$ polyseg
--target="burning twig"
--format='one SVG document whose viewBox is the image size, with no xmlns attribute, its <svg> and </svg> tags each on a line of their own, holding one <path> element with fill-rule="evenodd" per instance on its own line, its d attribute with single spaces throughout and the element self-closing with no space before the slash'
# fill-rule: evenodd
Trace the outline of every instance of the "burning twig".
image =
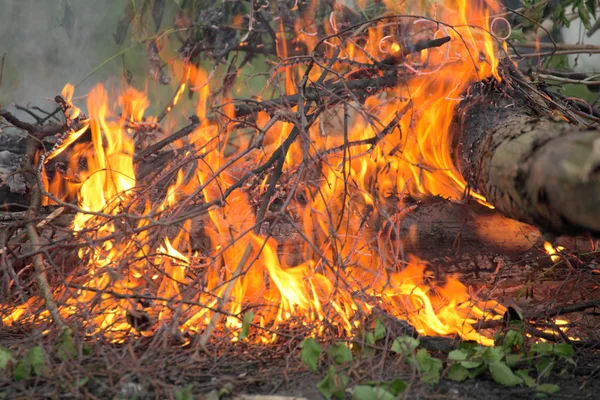
<svg viewBox="0 0 600 400">
<path fill-rule="evenodd" d="M 218 311 L 214 313 L 208 325 L 200 338 L 199 343 L 200 347 L 206 350 L 206 345 L 218 321 L 221 316 L 220 312 L 228 301 L 234 286 L 237 281 L 236 279 L 231 279 L 227 284 L 223 295 L 221 299 Z M 239 261 L 235 270 L 232 276 L 239 276 L 250 256 L 253 250 L 252 244 L 249 244 Z"/>
<path fill-rule="evenodd" d="M 382 77 L 351 80 L 346 82 L 330 83 L 325 83 L 322 88 L 317 88 L 311 87 L 307 88 L 304 94 L 304 100 L 318 102 L 330 97 L 335 97 L 337 102 L 356 96 L 373 96 L 384 90 L 396 87 L 402 83 L 395 74 L 389 73 Z M 271 100 L 260 101 L 242 100 L 238 100 L 235 104 L 235 112 L 237 117 L 243 117 L 257 113 L 260 111 L 266 111 L 272 113 L 276 112 L 277 110 L 290 104 L 297 104 L 300 97 L 299 93 L 294 95 L 284 96 Z"/>
<path fill-rule="evenodd" d="M 26 153 L 24 159 L 24 168 L 28 173 L 28 180 L 32 191 L 31 195 L 30 206 L 25 215 L 25 221 L 27 233 L 34 252 L 42 248 L 39 236 L 36 229 L 35 223 L 41 202 L 41 189 L 39 184 L 39 180 L 34 178 L 37 174 L 35 166 L 35 156 L 37 148 L 37 137 L 30 136 L 27 139 Z M 56 303 L 53 298 L 52 290 L 49 285 L 47 278 L 46 269 L 42 253 L 33 256 L 33 263 L 35 272 L 36 280 L 46 307 L 50 313 L 56 325 L 61 329 L 67 327 L 61 316 Z"/>
<path fill-rule="evenodd" d="M 190 116 L 191 124 L 183 128 L 178 131 L 147 148 L 135 155 L 134 160 L 136 163 L 141 161 L 150 155 L 155 153 L 166 146 L 190 134 L 199 126 L 201 122 L 196 116 Z"/>
<path fill-rule="evenodd" d="M 424 50 L 442 46 L 447 43 L 451 40 L 451 36 L 446 36 L 441 38 L 424 40 L 414 43 L 409 43 L 404 46 L 400 46 L 400 48 L 395 52 L 388 57 L 381 61 L 381 64 L 388 65 L 396 65 L 403 59 L 410 54 L 420 52 Z"/>
</svg>

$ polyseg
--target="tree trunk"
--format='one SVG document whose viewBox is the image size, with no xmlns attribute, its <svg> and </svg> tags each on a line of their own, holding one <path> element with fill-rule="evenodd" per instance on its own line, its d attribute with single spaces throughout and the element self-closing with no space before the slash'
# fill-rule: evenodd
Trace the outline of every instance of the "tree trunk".
<svg viewBox="0 0 600 400">
<path fill-rule="evenodd" d="M 507 217 L 538 226 L 544 233 L 573 235 L 584 234 L 600 235 L 600 131 L 596 128 L 586 128 L 563 122 L 556 121 L 535 111 L 531 102 L 506 83 L 487 86 L 477 94 L 462 102 L 457 110 L 452 128 L 455 162 L 472 189 L 486 197 L 487 201 Z"/>
</svg>

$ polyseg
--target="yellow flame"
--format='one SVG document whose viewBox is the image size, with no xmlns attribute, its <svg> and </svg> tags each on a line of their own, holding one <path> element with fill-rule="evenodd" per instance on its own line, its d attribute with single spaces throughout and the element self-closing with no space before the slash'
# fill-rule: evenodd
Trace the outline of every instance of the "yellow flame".
<svg viewBox="0 0 600 400">
<path fill-rule="evenodd" d="M 564 246 L 559 246 L 555 247 L 550 243 L 546 241 L 544 243 L 544 248 L 547 253 L 550 257 L 552 261 L 552 262 L 556 263 L 556 262 L 560 261 L 561 257 L 558 253 L 559 253 L 564 250 Z"/>
<path fill-rule="evenodd" d="M 440 284 L 428 271 L 428 263 L 413 257 L 403 257 L 403 239 L 392 233 L 395 221 L 381 222 L 386 204 L 393 213 L 402 207 L 400 193 L 421 197 L 435 194 L 459 200 L 467 185 L 454 164 L 449 129 L 459 97 L 473 83 L 498 74 L 493 38 L 486 33 L 490 8 L 460 0 L 446 0 L 438 8 L 438 19 L 457 26 L 455 31 L 423 19 L 405 20 L 412 41 L 451 36 L 447 45 L 404 57 L 400 62 L 410 76 L 394 89 L 368 98 L 363 106 L 376 118 L 353 112 L 344 129 L 342 110 L 329 112 L 303 134 L 305 146 L 296 142 L 286 154 L 284 171 L 296 171 L 308 159 L 321 159 L 320 171 L 312 171 L 318 178 L 298 190 L 302 194 L 291 200 L 286 216 L 298 223 L 297 233 L 305 240 L 289 253 L 298 259 L 292 260 L 280 254 L 280 248 L 293 245 L 255 232 L 256 202 L 246 190 L 236 190 L 221 204 L 222 193 L 240 180 L 248 171 L 262 164 L 291 132 L 294 125 L 281 119 L 266 131 L 262 150 L 245 154 L 251 138 L 231 135 L 232 124 L 221 125 L 207 118 L 210 94 L 209 75 L 202 69 L 187 66 L 171 105 L 178 103 L 187 86 L 200 97 L 195 109 L 201 122 L 190 136 L 192 159 L 183 166 L 172 163 L 161 174 L 163 192 L 157 194 L 138 185 L 133 160 L 135 148 L 131 123 L 141 122 L 149 103 L 144 93 L 126 88 L 117 101 L 121 114 L 114 110 L 105 89 L 98 85 L 88 96 L 89 121 L 85 122 L 92 135 L 92 146 L 73 148 L 86 162 L 86 168 L 71 167 L 80 175 L 76 186 L 78 206 L 85 211 L 74 216 L 73 230 L 92 244 L 78 252 L 86 274 L 71 277 L 64 286 L 55 290 L 65 317 L 84 309 L 95 316 L 89 323 L 90 331 L 122 340 L 140 324 L 134 320 L 146 315 L 150 332 L 161 323 L 174 323 L 182 331 L 202 332 L 214 319 L 215 313 L 225 313 L 223 329 L 241 329 L 239 316 L 247 307 L 256 310 L 258 325 L 274 330 L 284 322 L 312 324 L 317 334 L 329 326 L 348 336 L 354 334 L 363 316 L 376 307 L 410 323 L 423 335 L 454 335 L 492 345 L 493 340 L 476 332 L 475 322 L 500 317 L 506 309 L 494 301 L 477 301 L 453 275 Z M 355 42 L 332 38 L 324 48 L 330 58 L 338 47 L 341 56 L 362 64 L 386 57 L 385 51 L 399 52 L 402 46 L 395 42 L 387 49 L 379 44 L 391 34 L 385 21 L 367 28 L 367 42 L 359 49 Z M 202 233 L 209 243 L 200 255 L 191 256 L 191 229 L 200 222 L 189 219 L 176 227 L 169 223 L 198 200 L 199 204 L 218 203 L 201 218 Z M 314 15 L 306 12 L 296 23 L 298 36 L 291 44 L 305 44 L 311 52 L 317 42 Z M 286 94 L 294 94 L 306 65 L 283 67 Z M 2 320 L 7 324 L 26 318 L 38 300 L 33 298 Z M 292 54 L 280 23 L 276 51 L 282 59 Z M 222 97 L 222 113 L 232 120 L 236 115 L 230 100 Z M 255 122 L 260 130 L 272 122 L 266 112 L 259 112 Z M 78 130 L 52 157 L 69 146 L 83 133 Z M 315 66 L 308 76 L 315 82 L 325 70 Z M 343 144 L 375 138 L 377 142 L 347 147 Z M 398 122 L 385 137 L 380 132 L 398 116 Z M 334 17 L 324 28 L 330 33 L 339 28 Z M 262 333 L 257 340 L 268 343 L 278 335 Z M 255 183 L 262 195 L 268 188 L 265 178 Z M 484 20 L 484 29 L 472 29 L 470 20 Z M 65 87 L 65 98 L 72 101 L 73 87 Z M 343 63 L 331 67 L 340 72 Z M 473 194 L 483 204 L 486 199 Z"/>
</svg>

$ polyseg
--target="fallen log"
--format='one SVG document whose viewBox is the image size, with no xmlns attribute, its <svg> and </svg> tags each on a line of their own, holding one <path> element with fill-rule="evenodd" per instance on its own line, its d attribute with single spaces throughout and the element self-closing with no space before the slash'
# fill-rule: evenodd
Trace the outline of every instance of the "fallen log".
<svg viewBox="0 0 600 400">
<path fill-rule="evenodd" d="M 553 104 L 551 100 L 542 105 L 535 103 L 514 88 L 524 83 L 511 79 L 511 68 L 504 68 L 505 81 L 500 83 L 493 81 L 481 84 L 457 108 L 452 128 L 452 132 L 455 163 L 472 190 L 482 195 L 500 212 L 508 217 L 537 226 L 545 233 L 574 235 L 585 234 L 600 235 L 600 137 L 600 132 L 597 127 L 579 126 L 565 122 L 562 116 L 553 119 L 550 112 L 544 112 L 543 108 Z"/>
</svg>

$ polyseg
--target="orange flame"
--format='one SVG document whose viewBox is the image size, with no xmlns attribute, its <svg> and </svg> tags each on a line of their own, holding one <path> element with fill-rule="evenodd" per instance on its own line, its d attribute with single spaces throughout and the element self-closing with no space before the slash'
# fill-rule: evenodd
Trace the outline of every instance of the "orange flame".
<svg viewBox="0 0 600 400">
<path fill-rule="evenodd" d="M 172 103 L 176 104 L 186 86 L 201 96 L 196 111 L 201 122 L 190 137 L 194 148 L 185 152 L 187 162 L 168 166 L 162 175 L 164 190 L 147 190 L 136 181 L 133 157 L 135 149 L 131 125 L 142 121 L 149 103 L 144 94 L 128 88 L 117 101 L 122 111 L 119 117 L 102 86 L 97 86 L 88 97 L 89 120 L 81 130 L 73 133 L 51 157 L 67 149 L 87 128 L 91 131 L 93 149 L 84 152 L 88 166 L 79 172 L 81 183 L 77 185 L 77 203 L 84 212 L 76 214 L 72 228 L 91 245 L 78 251 L 86 273 L 72 277 L 55 293 L 65 317 L 78 313 L 91 313 L 88 329 L 121 340 L 135 330 L 150 334 L 161 324 L 171 324 L 181 331 L 201 332 L 213 323 L 215 313 L 225 314 L 224 328 L 240 329 L 239 315 L 247 309 L 255 309 L 257 325 L 274 331 L 283 321 L 297 320 L 314 325 L 317 333 L 325 329 L 324 322 L 350 336 L 374 306 L 408 322 L 424 335 L 454 335 L 492 345 L 494 340 L 479 334 L 472 326 L 478 321 L 498 317 L 506 310 L 496 302 L 475 300 L 454 276 L 439 284 L 428 271 L 428 264 L 414 257 L 404 258 L 401 239 L 393 235 L 394 223 L 382 210 L 388 207 L 393 214 L 404 207 L 395 197 L 402 192 L 417 197 L 435 194 L 457 199 L 462 197 L 467 185 L 453 163 L 448 131 L 459 97 L 471 84 L 497 74 L 496 46 L 489 33 L 488 7 L 448 0 L 436 10 L 438 18 L 457 27 L 453 28 L 422 18 L 405 19 L 414 40 L 451 37 L 447 45 L 404 57 L 400 65 L 411 76 L 394 90 L 368 98 L 363 106 L 372 116 L 354 112 L 346 135 L 334 111 L 308 129 L 309 145 L 294 144 L 287 154 L 283 170 L 290 172 L 306 167 L 303 160 L 321 158 L 320 182 L 299 185 L 304 200 L 291 199 L 286 213 L 277 214 L 304 243 L 294 251 L 296 261 L 281 255 L 280 248 L 291 245 L 255 232 L 255 207 L 248 191 L 234 190 L 222 205 L 219 200 L 224 191 L 236 184 L 248 170 L 260 166 L 291 132 L 293 124 L 280 120 L 273 123 L 264 112 L 257 113 L 256 124 L 265 129 L 264 150 L 245 153 L 250 140 L 208 119 L 207 112 L 210 93 L 208 73 L 189 66 Z M 362 46 L 333 37 L 326 45 L 329 57 L 337 46 L 342 46 L 341 56 L 360 63 L 370 63 L 367 53 L 379 59 L 401 51 L 405 45 L 389 34 L 390 22 L 383 21 L 367 29 L 368 42 Z M 188 219 L 177 229 L 170 225 L 194 202 L 198 205 L 216 203 L 200 221 Z M 314 48 L 316 28 L 307 14 L 297 24 L 298 42 Z M 190 230 L 199 222 L 210 245 L 192 256 Z M 285 93 L 293 94 L 306 66 L 285 67 Z M 6 324 L 23 319 L 33 311 L 34 298 L 3 319 Z M 343 149 L 345 143 L 375 138 L 379 141 L 332 152 L 327 149 Z M 398 114 L 401 118 L 391 134 L 378 138 L 379 134 Z M 276 52 L 285 58 L 290 52 L 285 40 L 279 40 Z M 316 66 L 309 74 L 316 81 L 324 70 Z M 258 340 L 273 341 L 275 334 L 261 334 Z M 477 20 L 487 29 L 472 29 L 471 20 Z M 328 30 L 339 29 L 333 17 Z M 399 115 L 411 100 L 411 111 Z M 232 105 L 224 113 L 234 115 Z M 283 38 L 282 25 L 276 35 Z M 260 192 L 266 192 L 265 179 Z"/>
</svg>

